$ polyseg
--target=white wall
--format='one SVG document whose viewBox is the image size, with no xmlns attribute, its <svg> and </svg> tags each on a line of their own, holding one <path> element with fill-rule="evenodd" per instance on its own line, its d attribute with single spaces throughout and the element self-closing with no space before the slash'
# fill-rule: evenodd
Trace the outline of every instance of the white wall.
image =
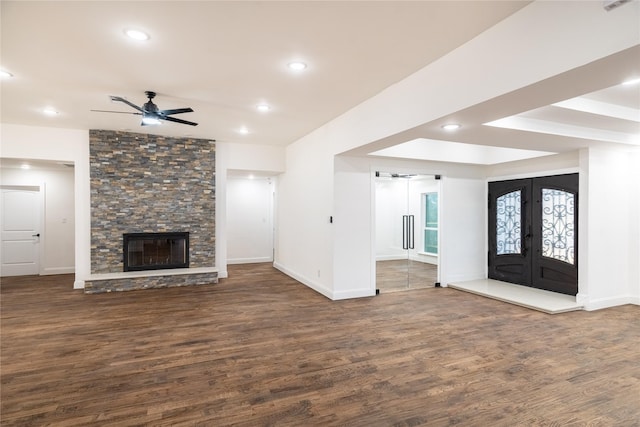
<svg viewBox="0 0 640 427">
<path fill-rule="evenodd" d="M 333 214 L 338 222 L 339 213 L 334 211 L 333 190 L 333 156 L 327 148 L 323 140 L 318 144 L 297 144 L 287 147 L 286 154 L 287 172 L 279 177 L 278 184 L 277 225 L 278 233 L 276 239 L 275 267 L 325 295 L 335 291 L 333 285 L 333 263 L 334 229 L 329 220 Z M 352 285 L 360 287 L 358 283 Z"/>
<path fill-rule="evenodd" d="M 276 178 L 266 177 L 257 177 L 253 178 L 228 176 L 226 192 L 227 196 L 227 264 L 266 262 L 273 262 L 273 207 L 275 187 L 274 182 Z"/>
<path fill-rule="evenodd" d="M 49 170 L 45 169 L 31 170 L 25 170 L 17 168 L 4 168 L 0 174 L 0 184 L 5 185 L 28 185 L 37 186 L 41 185 L 44 191 L 44 228 L 41 232 L 42 254 L 40 261 L 40 274 L 46 275 L 51 274 L 66 274 L 75 272 L 75 222 L 74 199 L 74 172 L 72 168 Z"/>
<path fill-rule="evenodd" d="M 1 124 L 0 129 L 0 157 L 7 158 L 50 160 L 74 163 L 74 205 L 75 227 L 75 277 L 74 288 L 84 288 L 84 280 L 90 275 L 90 195 L 89 152 L 89 132 L 85 130 L 65 129 L 7 124 Z"/>
<path fill-rule="evenodd" d="M 375 295 L 375 257 L 374 236 L 372 232 L 375 228 L 375 213 L 373 201 L 375 190 L 370 165 L 367 159 L 340 156 L 335 158 L 335 178 L 333 191 L 334 197 L 334 221 L 332 231 L 333 245 L 329 254 L 333 254 L 333 276 L 329 282 L 333 293 L 327 296 L 333 299 L 342 299 Z"/>
<path fill-rule="evenodd" d="M 486 278 L 486 240 L 487 208 L 486 184 L 483 179 L 448 176 L 444 175 L 441 181 L 440 203 L 441 207 L 440 227 L 441 239 L 441 250 L 439 263 L 440 275 L 442 286 L 457 282 Z"/>
<path fill-rule="evenodd" d="M 630 174 L 630 183 L 629 181 L 630 194 L 628 198 L 630 203 L 629 221 L 630 227 L 629 232 L 632 237 L 629 239 L 630 245 L 629 251 L 630 257 L 630 292 L 633 303 L 640 305 L 640 166 L 640 148 L 629 154 Z"/>
<path fill-rule="evenodd" d="M 568 173 L 574 173 L 579 171 L 580 159 L 579 153 L 575 151 L 560 154 L 530 159 L 511 162 L 495 165 L 486 166 L 485 171 L 488 181 L 493 181 L 524 178 L 540 176 L 547 176 Z"/>
<path fill-rule="evenodd" d="M 230 170 L 258 171 L 263 172 L 269 172 L 275 175 L 284 172 L 285 168 L 285 150 L 283 146 L 272 146 L 252 144 L 226 143 L 217 143 L 217 147 L 224 147 L 225 153 L 227 160 L 226 168 Z"/>
<path fill-rule="evenodd" d="M 640 214 L 638 210 L 638 154 L 627 150 L 587 149 L 582 154 L 581 171 L 588 171 L 581 182 L 580 231 L 586 231 L 588 238 L 579 245 L 579 300 L 590 310 L 603 308 L 628 303 L 638 303 L 640 296 L 638 282 L 639 272 L 638 249 Z"/>
</svg>

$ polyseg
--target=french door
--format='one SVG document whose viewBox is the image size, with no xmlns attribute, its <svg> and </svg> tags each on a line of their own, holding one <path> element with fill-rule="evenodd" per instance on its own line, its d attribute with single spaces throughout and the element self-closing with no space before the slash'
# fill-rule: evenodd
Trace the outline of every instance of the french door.
<svg viewBox="0 0 640 427">
<path fill-rule="evenodd" d="M 577 273 L 578 225 L 578 174 L 562 175 L 505 181 L 489 182 L 489 241 L 488 274 L 489 278 L 575 296 L 578 290 Z"/>
<path fill-rule="evenodd" d="M 437 261 L 438 238 L 437 219 L 437 197 L 439 186 L 434 175 L 401 174 L 378 172 L 375 179 L 376 205 L 375 209 L 376 287 L 379 292 L 383 293 L 429 287 L 433 287 L 438 280 Z"/>
</svg>

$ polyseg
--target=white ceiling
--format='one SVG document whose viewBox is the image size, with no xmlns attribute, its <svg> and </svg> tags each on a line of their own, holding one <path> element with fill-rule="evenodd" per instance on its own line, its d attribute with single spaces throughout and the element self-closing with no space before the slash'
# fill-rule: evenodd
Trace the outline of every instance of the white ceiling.
<svg viewBox="0 0 640 427">
<path fill-rule="evenodd" d="M 46 2 L 1 1 L 2 69 L 11 72 L 15 77 L 2 80 L 1 118 L 4 123 L 84 129 L 113 129 L 176 136 L 190 136 L 228 142 L 287 145 L 466 42 L 529 3 L 524 1 L 315 1 L 272 2 L 268 1 L 132 2 L 128 1 Z M 580 82 L 558 92 L 557 83 L 576 76 L 563 76 L 463 111 L 451 116 L 466 123 L 461 131 L 446 138 L 429 130 L 432 123 L 362 148 L 360 155 L 418 139 L 445 139 L 451 142 L 521 149 L 513 144 L 513 133 L 523 130 L 483 125 L 490 121 L 516 115 L 512 122 L 545 124 L 544 133 L 555 134 L 541 143 L 531 137 L 527 147 L 547 153 L 571 150 L 586 144 L 611 143 L 613 132 L 627 144 L 640 144 L 640 85 L 623 89 L 614 87 L 613 74 L 621 75 L 620 67 L 628 68 L 628 75 L 640 75 L 637 49 L 602 63 L 596 76 L 586 68 Z M 161 109 L 191 107 L 196 111 L 175 117 L 200 123 L 197 127 L 168 123 L 152 127 L 139 127 L 140 116 L 92 112 L 91 109 L 132 112 L 125 104 L 110 102 L 109 95 L 123 96 L 138 106 L 145 102 L 145 90 L 157 91 L 155 102 Z M 632 119 L 567 109 L 549 104 L 579 96 L 627 110 Z M 123 35 L 126 28 L 139 28 L 152 36 L 145 42 L 132 41 Z M 309 65 L 305 71 L 296 73 L 287 69 L 287 63 L 300 59 Z M 568 127 L 591 132 L 587 138 L 557 134 Z M 268 113 L 259 113 L 254 107 L 264 101 L 273 107 Z M 46 106 L 60 112 L 55 118 L 41 114 Z M 237 131 L 244 127 L 250 131 L 244 136 Z M 610 76 L 601 70 L 617 68 Z M 601 132 L 610 136 L 591 138 Z M 558 146 L 558 137 L 568 142 Z"/>
</svg>

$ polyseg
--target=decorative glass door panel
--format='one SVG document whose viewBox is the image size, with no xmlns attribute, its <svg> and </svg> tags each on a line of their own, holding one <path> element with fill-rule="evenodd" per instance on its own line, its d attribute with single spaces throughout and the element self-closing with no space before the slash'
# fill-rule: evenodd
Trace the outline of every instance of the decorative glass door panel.
<svg viewBox="0 0 640 427">
<path fill-rule="evenodd" d="M 572 295 L 577 295 L 577 230 L 578 174 L 563 175 L 489 183 L 489 278 Z"/>
<path fill-rule="evenodd" d="M 542 256 L 566 262 L 570 264 L 574 264 L 575 243 L 574 239 L 575 231 L 575 198 L 574 194 L 565 191 L 546 188 L 542 188 Z"/>
<path fill-rule="evenodd" d="M 497 255 L 512 254 L 521 254 L 521 229 L 522 223 L 521 200 L 521 191 L 517 190 L 498 197 L 496 201 L 496 225 Z"/>
<path fill-rule="evenodd" d="M 488 274 L 489 278 L 524 285 L 531 285 L 531 260 L 527 255 L 529 247 L 528 235 L 523 232 L 530 229 L 531 216 L 528 210 L 526 202 L 531 197 L 530 180 L 513 180 L 508 181 L 489 183 L 489 246 L 490 258 Z"/>
</svg>

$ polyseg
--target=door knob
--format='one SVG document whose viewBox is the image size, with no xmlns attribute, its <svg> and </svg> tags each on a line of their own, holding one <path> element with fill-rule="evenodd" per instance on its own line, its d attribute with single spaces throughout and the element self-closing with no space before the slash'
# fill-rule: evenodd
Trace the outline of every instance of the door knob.
<svg viewBox="0 0 640 427">
<path fill-rule="evenodd" d="M 33 235 L 31 236 L 33 237 L 40 237 L 40 233 L 38 233 Z"/>
</svg>

